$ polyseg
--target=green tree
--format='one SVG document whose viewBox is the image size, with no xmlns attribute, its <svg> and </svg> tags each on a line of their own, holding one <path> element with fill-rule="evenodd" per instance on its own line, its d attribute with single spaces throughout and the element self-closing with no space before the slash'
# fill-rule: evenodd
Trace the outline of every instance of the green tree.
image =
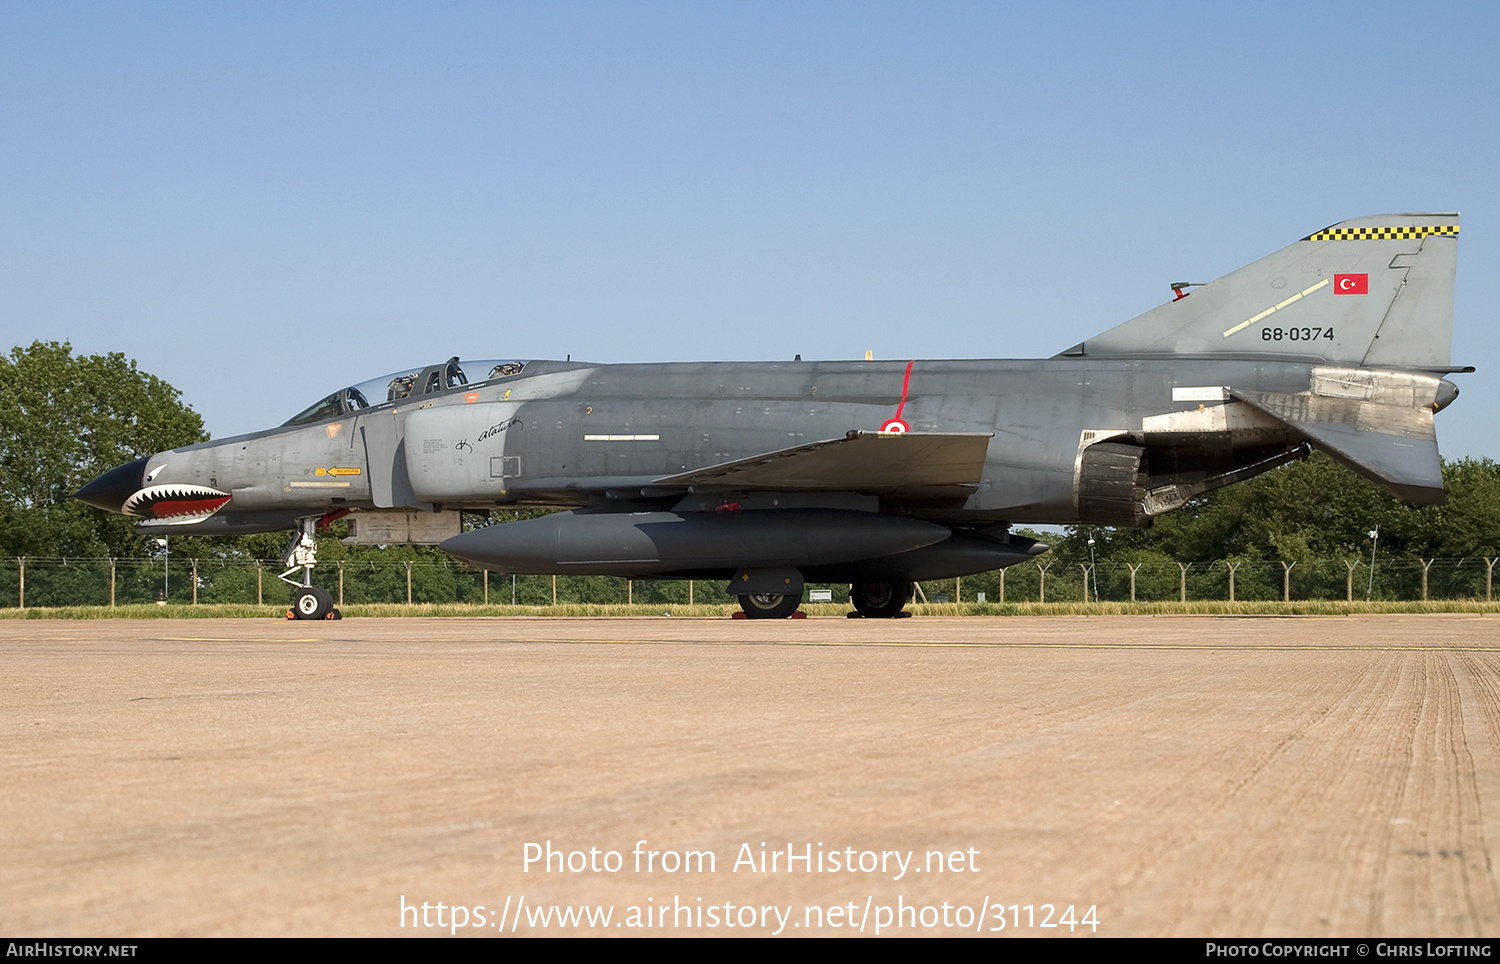
<svg viewBox="0 0 1500 964">
<path fill-rule="evenodd" d="M 130 520 L 69 499 L 70 495 L 105 470 L 149 454 L 207 439 L 200 416 L 179 401 L 180 392 L 160 379 L 142 371 L 121 353 L 75 357 L 69 342 L 35 342 L 28 348 L 14 347 L 8 356 L 0 355 L 0 529 L 0 554 L 43 556 L 139 555 L 144 541 L 133 530 Z"/>
<path fill-rule="evenodd" d="M 1320 452 L 1306 460 L 1208 494 L 1180 510 L 1157 518 L 1149 528 L 1070 527 L 1051 555 L 1063 569 L 1088 561 L 1087 538 L 1094 537 L 1103 593 L 1128 594 L 1128 565 L 1144 565 L 1138 573 L 1138 597 L 1157 598 L 1166 591 L 1164 579 L 1174 575 L 1164 561 L 1202 564 L 1226 559 L 1241 564 L 1236 573 L 1236 598 L 1280 598 L 1284 563 L 1296 565 L 1292 578 L 1294 596 L 1342 598 L 1347 591 L 1350 564 L 1365 566 L 1360 579 L 1369 579 L 1370 530 L 1380 528 L 1377 586 L 1410 598 L 1419 590 L 1422 561 L 1447 560 L 1431 571 L 1433 592 L 1451 595 L 1483 595 L 1486 568 L 1481 560 L 1500 555 L 1500 466 L 1488 459 L 1451 461 L 1442 467 L 1449 498 L 1443 506 L 1414 507 L 1401 502 Z M 1227 587 L 1227 566 L 1222 563 L 1210 570 L 1211 580 L 1189 573 L 1189 597 L 1199 590 L 1220 596 Z M 1154 567 L 1164 570 L 1160 585 L 1143 581 Z M 1454 565 L 1460 559 L 1469 560 L 1463 569 Z"/>
</svg>

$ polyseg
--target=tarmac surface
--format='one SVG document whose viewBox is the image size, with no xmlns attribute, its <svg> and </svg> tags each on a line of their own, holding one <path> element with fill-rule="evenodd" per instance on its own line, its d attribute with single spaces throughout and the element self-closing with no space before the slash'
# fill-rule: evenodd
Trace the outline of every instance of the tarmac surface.
<svg viewBox="0 0 1500 964">
<path fill-rule="evenodd" d="M 920 618 L 902 620 L 464 619 L 0 621 L 0 932 L 23 936 L 677 934 L 1323 937 L 1471 937 L 1500 935 L 1500 617 L 1445 616 Z"/>
</svg>

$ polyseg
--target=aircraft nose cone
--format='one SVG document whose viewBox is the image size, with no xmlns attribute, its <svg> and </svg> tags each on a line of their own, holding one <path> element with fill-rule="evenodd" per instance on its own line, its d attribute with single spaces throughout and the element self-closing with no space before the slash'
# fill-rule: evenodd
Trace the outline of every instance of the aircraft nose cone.
<svg viewBox="0 0 1500 964">
<path fill-rule="evenodd" d="M 112 468 L 76 492 L 72 497 L 101 509 L 118 513 L 122 511 L 125 501 L 143 487 L 145 470 L 148 458 L 140 459 Z"/>
</svg>

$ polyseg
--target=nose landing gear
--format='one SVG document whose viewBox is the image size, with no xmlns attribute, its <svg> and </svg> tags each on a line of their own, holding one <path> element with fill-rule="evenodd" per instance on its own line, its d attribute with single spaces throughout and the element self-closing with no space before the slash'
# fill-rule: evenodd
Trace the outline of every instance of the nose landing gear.
<svg viewBox="0 0 1500 964">
<path fill-rule="evenodd" d="M 287 619 L 342 619 L 342 614 L 333 604 L 332 596 L 326 590 L 311 585 L 312 571 L 316 564 L 316 547 L 315 534 L 319 517 L 306 517 L 298 520 L 300 530 L 292 536 L 282 554 L 282 563 L 288 567 L 278 578 L 297 589 L 292 606 L 287 613 Z M 302 573 L 300 581 L 289 577 L 300 569 Z"/>
</svg>

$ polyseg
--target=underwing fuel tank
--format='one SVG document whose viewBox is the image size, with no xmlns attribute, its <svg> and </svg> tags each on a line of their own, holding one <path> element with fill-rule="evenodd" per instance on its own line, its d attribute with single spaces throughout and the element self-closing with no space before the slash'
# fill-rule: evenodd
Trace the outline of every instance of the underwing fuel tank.
<svg viewBox="0 0 1500 964">
<path fill-rule="evenodd" d="M 903 517 L 840 509 L 767 510 L 688 512 L 562 512 L 535 519 L 495 525 L 443 541 L 440 549 L 461 560 L 487 569 L 543 574 L 585 573 L 642 576 L 682 571 L 733 570 L 745 567 L 815 567 L 904 553 L 941 542 L 952 534 L 946 526 Z"/>
</svg>

